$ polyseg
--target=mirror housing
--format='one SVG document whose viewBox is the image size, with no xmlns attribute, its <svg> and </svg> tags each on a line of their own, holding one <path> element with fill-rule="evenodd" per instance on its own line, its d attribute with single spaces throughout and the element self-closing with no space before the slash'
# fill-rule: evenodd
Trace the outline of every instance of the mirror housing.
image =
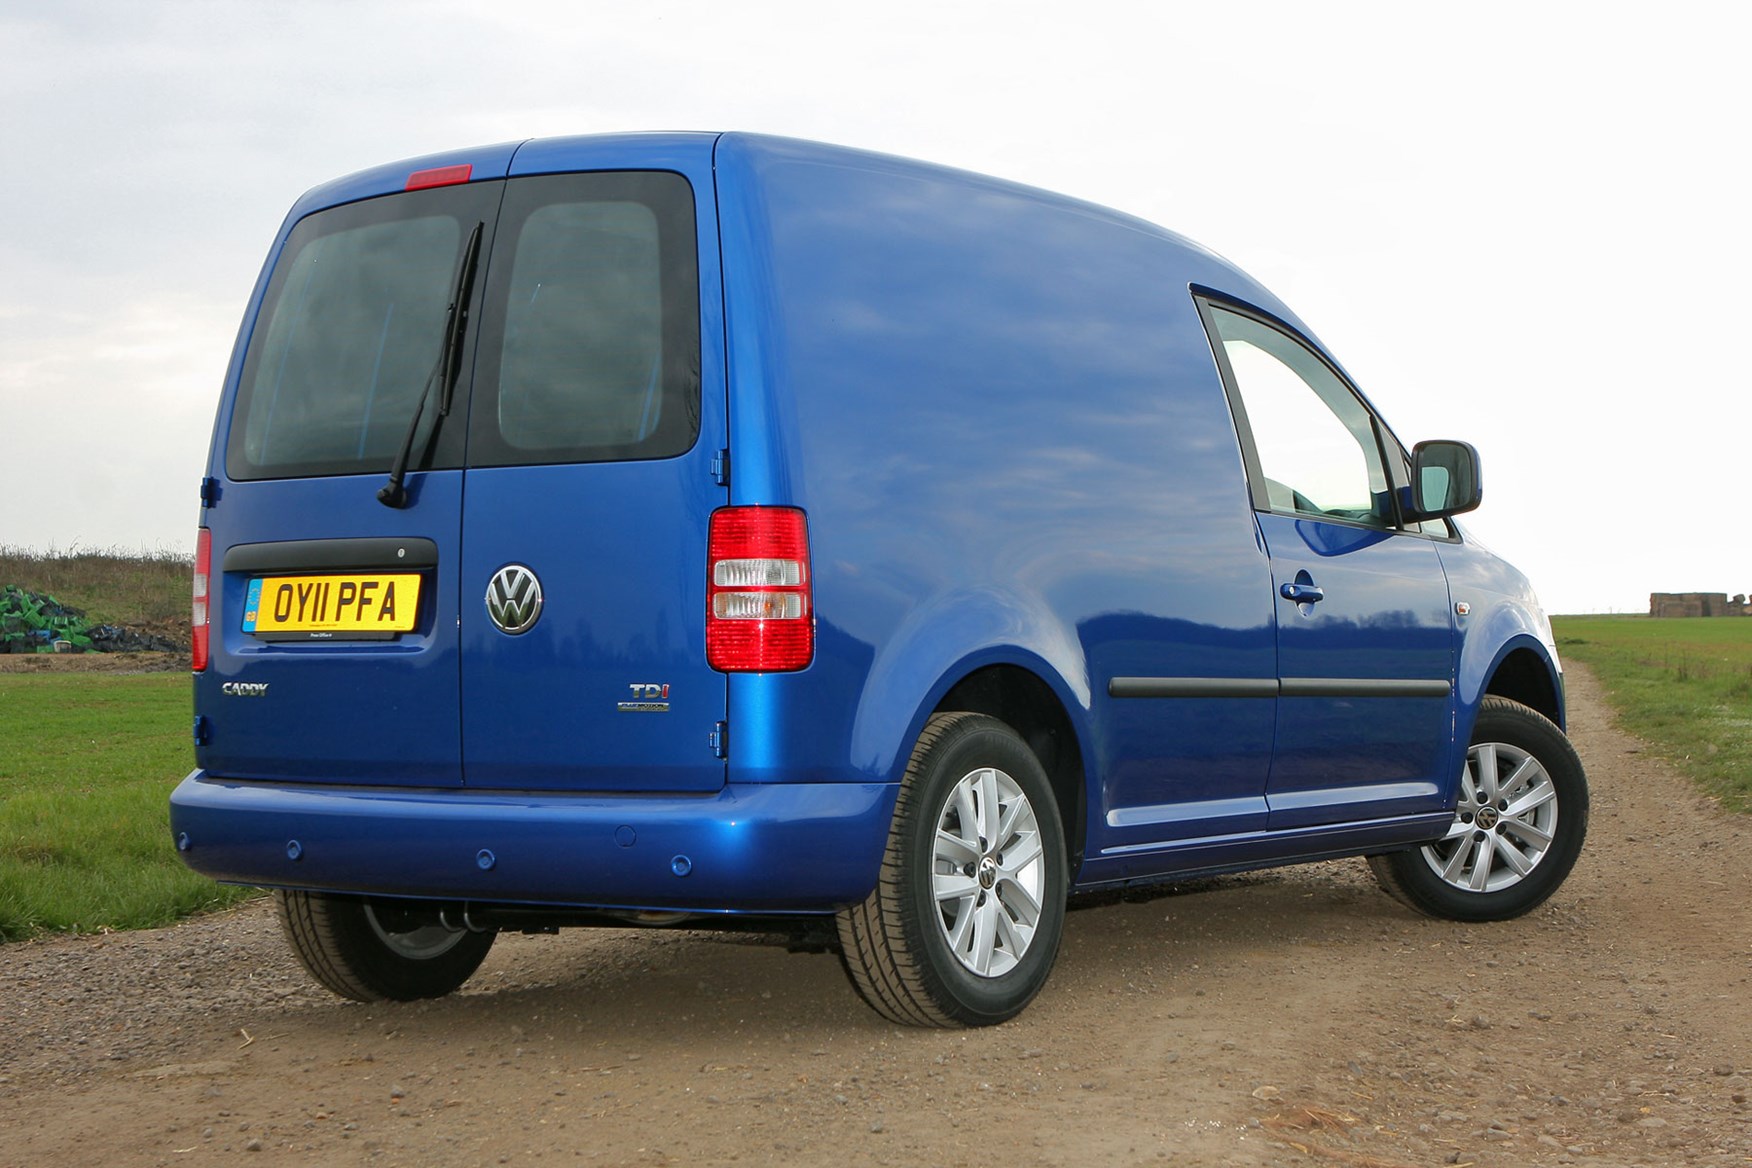
<svg viewBox="0 0 1752 1168">
<path fill-rule="evenodd" d="M 1478 507 L 1483 496 L 1478 453 L 1470 443 L 1451 440 L 1432 440 L 1418 443 L 1412 452 L 1411 514 L 1407 517 L 1410 521 L 1433 520 L 1469 511 Z"/>
</svg>

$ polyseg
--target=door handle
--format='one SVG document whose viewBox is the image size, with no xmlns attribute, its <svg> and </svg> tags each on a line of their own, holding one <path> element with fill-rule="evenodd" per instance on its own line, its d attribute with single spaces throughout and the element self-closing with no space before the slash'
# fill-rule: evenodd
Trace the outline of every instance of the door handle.
<svg viewBox="0 0 1752 1168">
<path fill-rule="evenodd" d="M 1280 595 L 1285 599 L 1300 604 L 1311 604 L 1324 599 L 1324 592 L 1322 588 L 1309 582 L 1286 582 L 1280 586 Z"/>
</svg>

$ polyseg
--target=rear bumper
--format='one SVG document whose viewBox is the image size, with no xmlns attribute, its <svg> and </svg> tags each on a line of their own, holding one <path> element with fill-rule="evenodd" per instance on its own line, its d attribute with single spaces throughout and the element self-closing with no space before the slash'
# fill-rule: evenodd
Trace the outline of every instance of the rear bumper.
<svg viewBox="0 0 1752 1168">
<path fill-rule="evenodd" d="M 583 795 L 269 784 L 215 779 L 196 769 L 171 796 L 171 830 L 182 858 L 192 869 L 221 881 L 270 887 L 510 904 L 710 912 L 823 912 L 863 900 L 874 887 L 898 790 L 893 784 L 736 784 L 710 795 Z"/>
</svg>

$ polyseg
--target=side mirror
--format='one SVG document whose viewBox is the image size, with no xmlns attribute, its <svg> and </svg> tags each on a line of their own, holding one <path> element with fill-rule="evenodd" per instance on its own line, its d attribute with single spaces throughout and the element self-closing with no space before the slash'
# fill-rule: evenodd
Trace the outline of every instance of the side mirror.
<svg viewBox="0 0 1752 1168">
<path fill-rule="evenodd" d="M 1414 448 L 1412 458 L 1412 521 L 1435 519 L 1472 510 L 1479 506 L 1482 496 L 1481 477 L 1477 451 L 1468 443 L 1449 440 L 1435 440 L 1418 443 Z"/>
</svg>

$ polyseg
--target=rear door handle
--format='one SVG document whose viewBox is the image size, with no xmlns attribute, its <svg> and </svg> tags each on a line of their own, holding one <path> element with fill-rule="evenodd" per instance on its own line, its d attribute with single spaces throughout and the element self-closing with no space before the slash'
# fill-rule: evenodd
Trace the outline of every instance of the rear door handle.
<svg viewBox="0 0 1752 1168">
<path fill-rule="evenodd" d="M 1280 586 L 1280 595 L 1287 600 L 1301 604 L 1309 604 L 1317 602 L 1325 598 L 1323 589 L 1311 583 L 1299 582 L 1286 582 Z"/>
</svg>

